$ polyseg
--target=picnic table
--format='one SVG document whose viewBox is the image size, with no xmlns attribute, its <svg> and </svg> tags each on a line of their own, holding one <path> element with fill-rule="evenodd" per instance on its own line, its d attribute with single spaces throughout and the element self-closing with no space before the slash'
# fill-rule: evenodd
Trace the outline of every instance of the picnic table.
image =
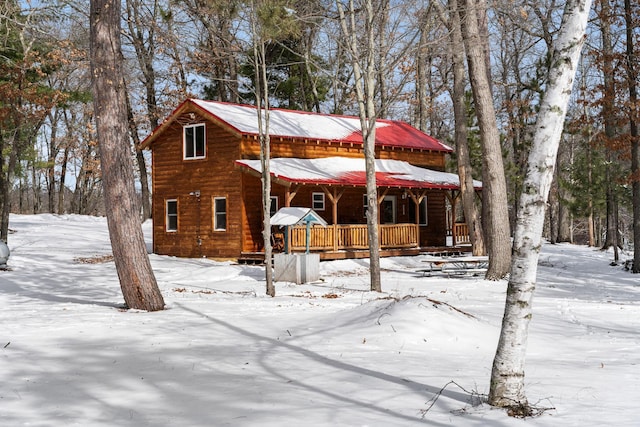
<svg viewBox="0 0 640 427">
<path fill-rule="evenodd" d="M 417 269 L 425 276 L 430 276 L 434 273 L 450 276 L 455 275 L 476 275 L 485 273 L 487 270 L 489 261 L 487 256 L 460 256 L 462 257 L 432 258 L 426 259 L 422 261 L 428 265 L 424 268 Z"/>
</svg>

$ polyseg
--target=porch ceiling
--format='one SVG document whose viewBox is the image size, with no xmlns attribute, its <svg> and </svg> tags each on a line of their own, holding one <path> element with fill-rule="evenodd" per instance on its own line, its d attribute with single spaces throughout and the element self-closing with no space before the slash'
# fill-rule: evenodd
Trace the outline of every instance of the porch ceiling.
<svg viewBox="0 0 640 427">
<path fill-rule="evenodd" d="M 315 159 L 285 158 L 274 158 L 270 160 L 270 174 L 278 181 L 282 183 L 316 185 L 355 186 L 366 187 L 365 159 L 359 159 L 336 157 Z M 407 162 L 395 160 L 376 160 L 376 182 L 379 187 L 413 188 L 428 189 L 459 189 L 459 178 L 457 174 L 436 171 L 411 165 Z M 250 172 L 260 174 L 262 170 L 260 160 L 236 160 L 236 164 Z M 477 190 L 482 188 L 482 183 L 474 180 L 474 186 Z"/>
</svg>

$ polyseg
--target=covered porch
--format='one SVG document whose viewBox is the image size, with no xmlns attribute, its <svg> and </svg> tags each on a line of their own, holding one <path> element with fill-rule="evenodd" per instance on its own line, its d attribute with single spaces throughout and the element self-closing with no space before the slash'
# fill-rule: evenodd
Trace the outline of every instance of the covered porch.
<svg viewBox="0 0 640 427">
<path fill-rule="evenodd" d="M 327 158 L 323 159 L 271 159 L 272 199 L 276 202 L 272 214 L 278 207 L 301 206 L 319 209 L 328 226 L 312 226 L 309 231 L 308 249 L 319 254 L 322 259 L 368 258 L 369 241 L 366 220 L 366 207 L 364 163 L 362 159 Z M 455 216 L 448 215 L 446 211 L 447 202 L 455 207 L 458 184 L 458 175 L 420 168 L 401 161 L 387 160 L 378 160 L 376 164 L 378 192 L 378 231 L 380 252 L 381 256 L 415 255 L 424 252 L 461 252 L 466 248 L 456 248 L 457 244 L 468 241 L 468 237 L 460 234 L 466 232 L 466 226 L 455 224 Z M 273 228 L 272 243 L 275 251 L 282 251 L 286 247 L 291 252 L 302 252 L 307 250 L 307 226 L 292 226 L 285 229 Z M 249 174 L 258 177 L 260 173 L 260 162 L 256 160 L 238 160 L 237 164 Z M 243 259 L 264 258 L 260 246 L 255 250 L 243 251 Z"/>
<path fill-rule="evenodd" d="M 340 254 L 344 252 L 368 251 L 369 245 L 367 224 L 333 224 L 326 227 L 316 226 L 311 227 L 309 247 L 310 251 L 325 253 L 325 258 L 347 258 L 346 254 Z M 414 224 L 379 224 L 380 250 L 391 251 L 397 254 L 418 253 L 420 249 L 418 237 L 418 230 Z M 292 252 L 302 252 L 306 250 L 306 226 L 297 226 L 290 229 L 290 248 Z M 286 239 L 285 233 L 282 233 L 281 239 Z"/>
</svg>

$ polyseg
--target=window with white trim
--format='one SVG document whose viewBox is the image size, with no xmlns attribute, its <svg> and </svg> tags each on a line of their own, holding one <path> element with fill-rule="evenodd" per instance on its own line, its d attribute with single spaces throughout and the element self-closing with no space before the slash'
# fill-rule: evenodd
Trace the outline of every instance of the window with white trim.
<svg viewBox="0 0 640 427">
<path fill-rule="evenodd" d="M 270 211 L 270 216 L 273 216 L 278 210 L 278 197 L 276 196 L 271 196 Z"/>
<path fill-rule="evenodd" d="M 324 211 L 325 209 L 325 194 L 321 192 L 313 192 L 312 195 L 312 208 L 317 211 Z"/>
<path fill-rule="evenodd" d="M 214 231 L 226 231 L 227 223 L 227 201 L 225 197 L 214 197 Z"/>
<path fill-rule="evenodd" d="M 427 197 L 425 196 L 421 201 L 419 207 L 419 220 L 418 224 L 424 226 L 428 225 L 427 206 Z M 416 223 L 415 206 L 415 202 L 410 198 L 409 209 L 409 221 L 412 223 Z"/>
<path fill-rule="evenodd" d="M 165 228 L 167 232 L 177 232 L 178 228 L 178 204 L 176 199 L 167 199 L 165 206 Z"/>
<path fill-rule="evenodd" d="M 195 125 L 188 125 L 183 127 L 184 152 L 184 159 L 198 159 L 205 158 L 206 150 L 205 124 L 197 124 Z"/>
</svg>

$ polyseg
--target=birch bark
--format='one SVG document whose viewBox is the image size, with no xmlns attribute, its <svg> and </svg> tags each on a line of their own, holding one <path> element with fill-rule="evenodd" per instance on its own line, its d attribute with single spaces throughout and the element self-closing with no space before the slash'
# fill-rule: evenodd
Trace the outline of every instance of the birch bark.
<svg viewBox="0 0 640 427">
<path fill-rule="evenodd" d="M 535 125 L 532 147 L 528 158 L 526 175 L 520 200 L 514 237 L 512 263 L 501 333 L 493 366 L 490 388 L 489 403 L 495 406 L 517 408 L 528 408 L 524 387 L 524 367 L 529 325 L 532 314 L 532 298 L 535 287 L 538 261 L 546 206 L 567 108 L 583 42 L 592 0 L 568 0 L 565 7 L 561 25 L 554 47 L 547 88 L 541 102 L 539 115 Z"/>
</svg>

